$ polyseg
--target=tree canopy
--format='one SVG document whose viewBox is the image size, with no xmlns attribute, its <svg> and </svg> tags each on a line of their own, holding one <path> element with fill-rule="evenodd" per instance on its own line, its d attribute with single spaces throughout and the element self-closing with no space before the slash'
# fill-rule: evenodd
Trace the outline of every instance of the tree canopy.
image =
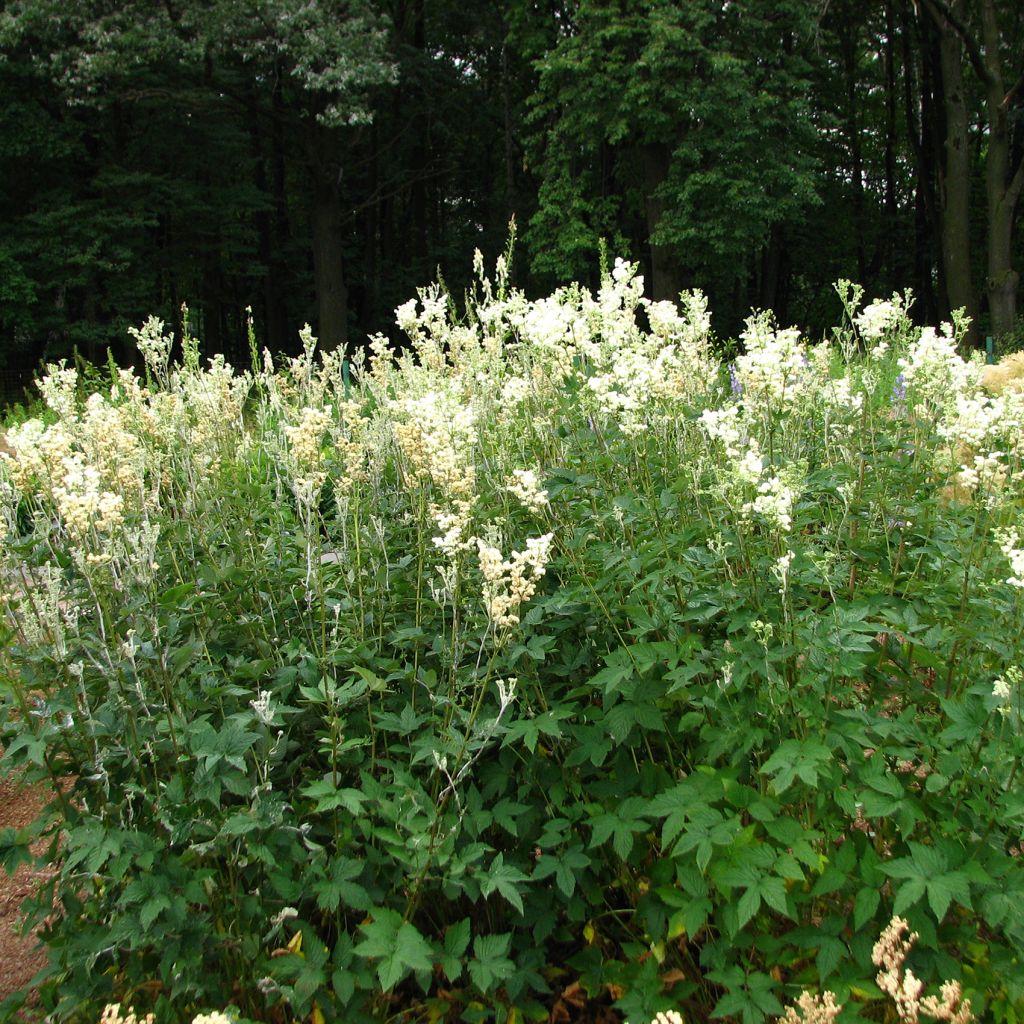
<svg viewBox="0 0 1024 1024">
<path fill-rule="evenodd" d="M 1014 0 L 829 0 L 816 5 L 787 0 L 512 0 L 466 7 L 447 0 L 212 0 L 17 1 L 0 10 L 0 278 L 0 360 L 15 363 L 127 345 L 125 327 L 154 312 L 174 322 L 184 302 L 210 350 L 242 348 L 248 307 L 270 348 L 289 348 L 307 319 L 328 346 L 361 344 L 367 334 L 387 328 L 396 303 L 440 272 L 456 297 L 468 283 L 473 248 L 497 255 L 513 216 L 521 228 L 514 273 L 533 291 L 596 274 L 599 242 L 642 263 L 650 295 L 664 299 L 695 285 L 710 292 L 721 335 L 734 334 L 751 307 L 767 308 L 814 333 L 837 315 L 832 280 L 856 277 L 873 295 L 913 288 L 919 317 L 935 319 L 966 305 L 978 333 L 1019 333 L 1020 196 L 1024 182 L 1024 9 Z"/>
</svg>

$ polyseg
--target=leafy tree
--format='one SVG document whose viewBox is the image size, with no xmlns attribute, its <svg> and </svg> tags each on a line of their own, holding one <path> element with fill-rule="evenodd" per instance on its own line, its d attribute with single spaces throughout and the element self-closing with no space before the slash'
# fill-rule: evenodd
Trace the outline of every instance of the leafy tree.
<svg viewBox="0 0 1024 1024">
<path fill-rule="evenodd" d="M 708 2 L 679 5 L 662 0 L 632 0 L 628 3 L 582 0 L 558 11 L 555 43 L 538 58 L 540 80 L 533 113 L 533 145 L 541 186 L 532 235 L 538 267 L 560 276 L 579 275 L 593 258 L 597 237 L 605 235 L 618 247 L 630 240 L 648 255 L 654 296 L 663 299 L 710 274 L 728 287 L 747 276 L 752 255 L 770 248 L 774 232 L 797 220 L 817 199 L 813 151 L 814 131 L 808 103 L 812 22 L 807 4 L 746 1 L 725 5 Z"/>
<path fill-rule="evenodd" d="M 45 64 L 52 81 L 69 100 L 105 109 L 122 104 L 138 104 L 153 94 L 172 96 L 177 110 L 199 95 L 230 99 L 262 124 L 280 124 L 284 136 L 277 156 L 298 161 L 309 182 L 307 209 L 320 335 L 327 346 L 341 343 L 347 336 L 347 293 L 341 225 L 340 186 L 346 130 L 370 122 L 369 91 L 393 81 L 394 71 L 386 52 L 386 22 L 366 0 L 327 0 L 296 6 L 279 0 L 251 4 L 238 2 L 146 4 L 140 2 L 63 4 L 50 0 L 26 0 L 7 9 L 0 24 L 0 42 L 25 48 Z"/>
</svg>

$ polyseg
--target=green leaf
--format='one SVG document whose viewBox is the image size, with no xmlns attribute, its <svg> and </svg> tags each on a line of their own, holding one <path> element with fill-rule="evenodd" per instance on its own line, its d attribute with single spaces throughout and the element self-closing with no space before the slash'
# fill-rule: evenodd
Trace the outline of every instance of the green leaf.
<svg viewBox="0 0 1024 1024">
<path fill-rule="evenodd" d="M 498 853 L 492 862 L 488 870 L 487 875 L 481 882 L 481 891 L 484 896 L 488 896 L 497 891 L 513 906 L 522 914 L 524 910 L 522 898 L 518 887 L 520 883 L 528 881 L 528 877 L 515 867 L 504 863 L 503 853 Z"/>
<path fill-rule="evenodd" d="M 744 891 L 738 902 L 737 910 L 738 914 L 739 926 L 742 929 L 756 913 L 760 906 L 761 902 L 761 894 L 756 886 L 752 886 Z"/>
<path fill-rule="evenodd" d="M 169 897 L 164 893 L 157 893 L 145 902 L 140 909 L 140 921 L 144 929 L 149 928 L 163 910 L 170 909 L 172 905 Z"/>
<path fill-rule="evenodd" d="M 970 890 L 968 878 L 963 872 L 955 871 L 929 879 L 927 883 L 927 891 L 929 903 L 937 920 L 940 924 L 945 916 L 951 902 L 955 899 L 967 909 L 971 909 Z"/>
<path fill-rule="evenodd" d="M 471 980 L 482 993 L 487 993 L 496 983 L 510 978 L 515 972 L 515 964 L 508 958 L 512 937 L 511 933 L 476 936 L 474 943 L 474 958 L 469 961 L 468 968 Z"/>
<path fill-rule="evenodd" d="M 460 922 L 447 927 L 444 934 L 442 955 L 440 961 L 441 968 L 449 981 L 454 982 L 461 976 L 463 969 L 462 959 L 469 945 L 471 929 L 470 920 L 467 916 Z"/>
<path fill-rule="evenodd" d="M 622 802 L 615 811 L 608 811 L 597 815 L 591 819 L 592 836 L 590 844 L 591 848 L 599 846 L 611 838 L 613 847 L 618 856 L 625 861 L 628 857 L 633 845 L 633 834 L 647 831 L 648 825 L 640 816 L 647 802 L 634 796 Z"/>
<path fill-rule="evenodd" d="M 317 903 L 321 910 L 334 912 L 342 902 L 347 906 L 359 910 L 371 910 L 372 901 L 364 886 L 352 881 L 362 873 L 363 862 L 339 856 L 332 861 L 328 877 L 313 883 L 311 888 L 317 899 Z"/>
<path fill-rule="evenodd" d="M 823 937 L 820 942 L 818 954 L 816 958 L 816 965 L 820 982 L 824 982 L 833 972 L 846 955 L 846 947 L 842 941 L 833 937 Z"/>
<path fill-rule="evenodd" d="M 801 740 L 791 739 L 783 742 L 776 751 L 760 769 L 762 774 L 773 776 L 773 788 L 776 794 L 781 794 L 798 778 L 811 788 L 817 788 L 819 777 L 818 772 L 826 764 L 831 761 L 832 755 L 830 750 L 818 741 L 809 739 Z"/>
<path fill-rule="evenodd" d="M 301 788 L 300 792 L 305 796 L 316 801 L 315 812 L 327 812 L 339 808 L 343 808 L 353 815 L 358 815 L 366 799 L 365 795 L 358 790 L 351 788 L 336 788 L 331 777 L 327 777 L 311 782 Z"/>
<path fill-rule="evenodd" d="M 905 882 L 898 891 L 894 903 L 894 913 L 899 916 L 907 909 L 917 903 L 925 893 L 926 885 L 924 881 L 918 878 L 914 878 Z"/>
<path fill-rule="evenodd" d="M 367 937 L 354 949 L 355 953 L 367 959 L 378 959 L 377 972 L 383 991 L 390 991 L 411 971 L 430 971 L 433 964 L 433 957 L 430 945 L 410 922 L 405 922 L 397 912 L 383 908 L 378 910 L 373 920 L 359 925 Z"/>
<path fill-rule="evenodd" d="M 19 866 L 24 863 L 31 863 L 33 859 L 30 848 L 30 840 L 24 830 L 16 830 L 10 827 L 0 828 L 0 863 L 9 875 L 13 875 Z"/>
<path fill-rule="evenodd" d="M 879 890 L 868 887 L 863 887 L 858 891 L 854 904 L 854 928 L 859 931 L 863 925 L 873 918 L 879 906 L 881 897 Z"/>
</svg>

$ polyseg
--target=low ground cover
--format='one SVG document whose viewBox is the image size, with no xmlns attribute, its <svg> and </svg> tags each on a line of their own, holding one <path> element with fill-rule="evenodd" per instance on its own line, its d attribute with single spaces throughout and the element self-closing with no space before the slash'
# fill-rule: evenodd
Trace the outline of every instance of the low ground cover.
<svg viewBox="0 0 1024 1024">
<path fill-rule="evenodd" d="M 436 287 L 396 311 L 410 346 L 396 358 L 379 337 L 351 376 L 338 353 L 318 355 L 307 333 L 304 355 L 279 367 L 255 349 L 250 370 L 200 360 L 196 339 L 183 338 L 180 363 L 158 321 L 136 332 L 146 376 L 113 368 L 103 388 L 83 387 L 76 371 L 54 366 L 40 385 L 50 414 L 12 429 L 0 484 L 4 564 L 3 767 L 75 782 L 32 828 L 3 833 L 3 860 L 14 866 L 41 835 L 56 872 L 35 905 L 52 961 L 41 999 L 61 1019 L 95 1020 L 107 1001 L 176 1021 L 214 1008 L 257 1020 L 564 1020 L 583 999 L 635 1024 L 662 1012 L 759 1024 L 808 991 L 832 990 L 845 1020 L 889 1019 L 871 952 L 894 914 L 918 935 L 908 963 L 927 984 L 956 979 L 983 1019 L 1014 1021 L 1024 1009 L 1021 746 L 1024 394 L 1010 384 L 994 396 L 956 349 L 957 325 L 913 329 L 904 295 L 864 306 L 858 288 L 840 285 L 846 316 L 831 341 L 813 345 L 762 315 L 751 317 L 735 360 L 718 359 L 704 297 L 687 293 L 679 304 L 645 302 L 635 267 L 616 261 L 595 295 L 575 285 L 535 302 L 508 288 L 503 260 L 492 282 L 482 273 L 465 315 Z"/>
</svg>

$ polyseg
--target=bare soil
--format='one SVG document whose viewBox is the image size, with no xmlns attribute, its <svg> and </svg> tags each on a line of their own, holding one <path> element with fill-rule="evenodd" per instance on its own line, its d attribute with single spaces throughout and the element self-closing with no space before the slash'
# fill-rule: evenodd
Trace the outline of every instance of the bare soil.
<svg viewBox="0 0 1024 1024">
<path fill-rule="evenodd" d="M 45 964 L 46 956 L 33 935 L 20 935 L 20 906 L 41 878 L 41 873 L 28 865 L 21 865 L 12 877 L 0 869 L 0 1000 L 25 989 L 33 977 Z M 16 779 L 0 779 L 0 828 L 26 826 L 36 817 L 44 799 L 38 791 L 23 785 Z"/>
</svg>

